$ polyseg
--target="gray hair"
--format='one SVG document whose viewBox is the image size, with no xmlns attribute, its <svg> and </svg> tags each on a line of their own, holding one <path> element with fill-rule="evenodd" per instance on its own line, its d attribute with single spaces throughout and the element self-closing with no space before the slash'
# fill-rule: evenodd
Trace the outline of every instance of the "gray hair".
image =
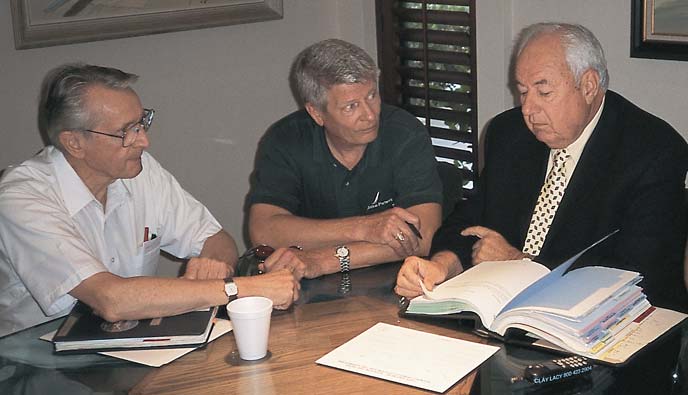
<svg viewBox="0 0 688 395">
<path fill-rule="evenodd" d="M 524 28 L 519 35 L 516 53 L 517 59 L 528 44 L 533 40 L 543 35 L 553 33 L 557 34 L 564 49 L 567 63 L 574 76 L 575 83 L 578 86 L 584 72 L 589 69 L 593 69 L 598 73 L 600 80 L 600 85 L 603 92 L 608 89 L 609 79 L 606 60 L 602 46 L 598 40 L 591 31 L 581 25 L 575 24 L 553 23 L 537 23 Z"/>
<path fill-rule="evenodd" d="M 316 43 L 308 47 L 299 54 L 294 62 L 292 73 L 292 82 L 297 95 L 302 105 L 310 103 L 322 111 L 327 107 L 327 90 L 337 84 L 348 84 L 361 83 L 373 81 L 377 84 L 378 70 L 372 58 L 362 49 L 355 45 L 339 39 L 328 39 Z"/>
<path fill-rule="evenodd" d="M 85 96 L 88 88 L 94 85 L 100 85 L 114 89 L 126 89 L 138 79 L 137 75 L 124 72 L 118 69 L 80 63 L 71 63 L 56 67 L 50 71 L 43 80 L 39 102 L 38 121 L 40 131 L 48 140 L 52 144 L 59 149 L 63 150 L 58 137 L 61 132 L 67 130 L 83 130 L 88 128 L 92 121 L 85 100 Z"/>
</svg>

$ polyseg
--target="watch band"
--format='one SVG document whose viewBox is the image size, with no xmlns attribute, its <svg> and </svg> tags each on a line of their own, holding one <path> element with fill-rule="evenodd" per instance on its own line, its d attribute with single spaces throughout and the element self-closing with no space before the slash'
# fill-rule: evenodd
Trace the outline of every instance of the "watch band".
<svg viewBox="0 0 688 395">
<path fill-rule="evenodd" d="M 339 246 L 336 248 L 335 257 L 339 258 L 340 268 L 340 272 L 345 273 L 349 272 L 350 268 L 350 250 L 345 246 Z"/>
<path fill-rule="evenodd" d="M 224 291 L 228 298 L 228 303 L 238 298 L 238 288 L 234 281 L 232 277 L 229 277 L 224 279 Z"/>
</svg>

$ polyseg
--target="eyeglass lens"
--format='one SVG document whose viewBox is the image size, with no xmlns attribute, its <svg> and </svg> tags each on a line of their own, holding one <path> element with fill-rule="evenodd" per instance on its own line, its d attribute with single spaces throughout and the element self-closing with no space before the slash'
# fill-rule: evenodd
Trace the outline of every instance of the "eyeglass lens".
<svg viewBox="0 0 688 395">
<path fill-rule="evenodd" d="M 124 130 L 123 141 L 123 146 L 127 147 L 133 144 L 136 140 L 141 129 L 147 132 L 150 127 L 152 123 L 155 111 L 151 109 L 144 109 L 144 113 L 141 120 L 139 122 Z"/>
</svg>

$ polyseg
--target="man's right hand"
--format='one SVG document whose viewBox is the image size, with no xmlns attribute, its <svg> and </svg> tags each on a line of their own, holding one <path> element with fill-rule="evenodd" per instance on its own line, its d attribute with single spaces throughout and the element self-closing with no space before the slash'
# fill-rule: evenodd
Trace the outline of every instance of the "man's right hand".
<svg viewBox="0 0 688 395">
<path fill-rule="evenodd" d="M 286 309 L 299 298 L 300 283 L 294 276 L 290 270 L 286 268 L 271 272 L 262 275 L 247 277 L 235 277 L 234 281 L 237 286 L 239 297 L 254 296 L 263 296 L 273 300 L 273 308 L 281 310 Z"/>
<path fill-rule="evenodd" d="M 406 259 L 398 273 L 395 291 L 398 295 L 410 298 L 418 296 L 423 293 L 420 284 L 421 280 L 428 290 L 434 289 L 435 285 L 444 281 L 448 276 L 448 270 L 446 266 L 440 263 L 413 256 Z"/>
<path fill-rule="evenodd" d="M 421 226 L 419 217 L 403 208 L 396 207 L 376 214 L 362 216 L 363 226 L 359 227 L 366 233 L 359 239 L 378 244 L 385 244 L 391 247 L 399 257 L 407 257 L 418 253 L 419 249 L 419 240 L 408 224 L 413 224 L 419 231 Z"/>
</svg>

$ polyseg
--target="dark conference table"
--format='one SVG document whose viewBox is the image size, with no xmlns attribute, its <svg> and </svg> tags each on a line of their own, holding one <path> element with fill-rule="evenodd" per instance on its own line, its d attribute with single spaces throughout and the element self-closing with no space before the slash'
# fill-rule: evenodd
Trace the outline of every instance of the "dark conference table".
<svg viewBox="0 0 688 395">
<path fill-rule="evenodd" d="M 269 343 L 270 359 L 257 363 L 237 363 L 233 355 L 236 345 L 231 332 L 163 367 L 154 368 L 96 354 L 55 356 L 52 352 L 52 345 L 37 338 L 58 327 L 60 319 L 0 339 L 0 394 L 118 394 L 123 393 L 146 394 L 359 394 L 411 394 L 428 392 L 412 387 L 318 365 L 314 361 L 379 322 L 499 346 L 500 350 L 477 369 L 450 388 L 446 393 L 455 394 L 681 394 L 688 393 L 686 370 L 688 359 L 684 340 L 683 369 L 676 369 L 681 340 L 681 330 L 677 330 L 644 350 L 626 366 L 619 368 L 596 365 L 589 376 L 546 386 L 535 386 L 523 381 L 512 384 L 510 378 L 520 375 L 526 365 L 550 360 L 558 355 L 515 345 L 506 345 L 476 336 L 458 321 L 433 318 L 425 320 L 403 318 L 398 316 L 398 298 L 392 291 L 399 263 L 392 263 L 353 271 L 346 277 L 339 273 L 312 280 L 302 280 L 301 300 L 287 311 L 273 313 Z"/>
</svg>

